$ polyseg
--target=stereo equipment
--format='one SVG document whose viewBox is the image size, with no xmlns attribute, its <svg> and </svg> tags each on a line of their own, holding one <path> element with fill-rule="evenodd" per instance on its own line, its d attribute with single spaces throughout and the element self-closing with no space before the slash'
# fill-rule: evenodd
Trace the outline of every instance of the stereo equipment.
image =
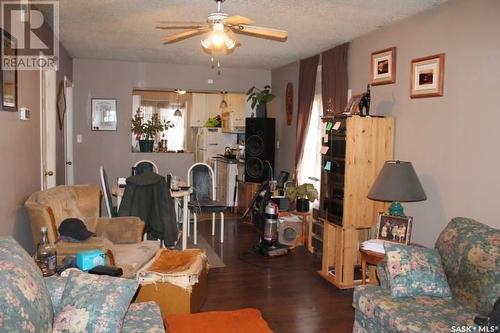
<svg viewBox="0 0 500 333">
<path fill-rule="evenodd" d="M 245 182 L 261 182 L 273 178 L 275 147 L 275 118 L 246 118 L 246 130 L 245 134 L 246 139 L 245 146 Z"/>
<path fill-rule="evenodd" d="M 278 240 L 280 244 L 291 246 L 302 245 L 303 243 L 303 224 L 302 219 L 295 215 L 283 217 L 279 217 L 278 228 Z"/>
</svg>

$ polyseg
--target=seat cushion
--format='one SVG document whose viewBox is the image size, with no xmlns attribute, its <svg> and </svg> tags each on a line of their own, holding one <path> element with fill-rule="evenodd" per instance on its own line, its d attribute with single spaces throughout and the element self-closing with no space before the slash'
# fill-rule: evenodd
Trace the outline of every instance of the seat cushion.
<svg viewBox="0 0 500 333">
<path fill-rule="evenodd" d="M 124 319 L 123 324 L 122 332 L 131 333 L 140 333 L 144 332 L 153 333 L 161 333 L 165 332 L 160 309 L 155 302 L 144 302 L 140 303 L 132 303 L 129 307 Z"/>
<path fill-rule="evenodd" d="M 223 203 L 219 201 L 213 200 L 203 200 L 198 202 L 196 201 L 189 201 L 188 204 L 189 209 L 192 211 L 204 213 L 219 212 L 223 212 L 227 210 L 227 206 Z"/>
<path fill-rule="evenodd" d="M 467 308 L 450 299 L 441 298 L 426 296 L 421 296 L 401 298 L 392 298 L 389 290 L 378 286 L 367 285 L 356 287 L 354 291 L 353 304 L 354 308 L 358 311 L 368 320 L 383 328 L 383 332 L 449 332 L 451 326 L 467 326 L 473 325 L 473 320 L 475 313 L 472 308 Z"/>
<path fill-rule="evenodd" d="M 52 328 L 53 311 L 49 294 L 43 279 L 42 273 L 33 260 L 15 240 L 10 237 L 0 237 L 0 332 L 50 332 Z"/>
<path fill-rule="evenodd" d="M 150 240 L 135 244 L 113 244 L 112 249 L 116 266 L 123 268 L 123 277 L 128 278 L 134 278 L 137 271 L 145 264 L 151 260 L 154 256 L 160 247 L 159 241 L 148 241 Z"/>
</svg>

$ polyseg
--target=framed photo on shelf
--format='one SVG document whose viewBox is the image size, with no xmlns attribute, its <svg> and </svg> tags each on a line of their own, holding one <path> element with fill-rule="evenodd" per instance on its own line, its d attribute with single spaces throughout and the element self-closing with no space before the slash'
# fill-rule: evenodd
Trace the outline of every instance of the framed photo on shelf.
<svg viewBox="0 0 500 333">
<path fill-rule="evenodd" d="M 415 98 L 434 97 L 443 96 L 444 76 L 445 54 L 444 53 L 416 59 L 411 61 L 410 76 L 410 97 Z"/>
<path fill-rule="evenodd" d="M 92 130 L 97 131 L 115 131 L 117 128 L 117 100 L 109 98 L 91 98 L 92 118 Z"/>
<path fill-rule="evenodd" d="M 370 77 L 370 85 L 379 85 L 395 83 L 396 81 L 396 47 L 393 47 L 374 52 L 371 54 Z"/>
<path fill-rule="evenodd" d="M 410 243 L 412 226 L 412 222 L 413 218 L 410 216 L 395 216 L 383 213 L 378 213 L 378 217 L 376 234 L 376 238 L 382 240 L 391 242 L 404 244 L 408 245 Z"/>
<path fill-rule="evenodd" d="M 359 104 L 363 96 L 362 94 L 355 94 L 357 95 L 352 95 L 348 102 L 343 114 L 348 115 L 356 115 L 360 113 Z"/>
</svg>

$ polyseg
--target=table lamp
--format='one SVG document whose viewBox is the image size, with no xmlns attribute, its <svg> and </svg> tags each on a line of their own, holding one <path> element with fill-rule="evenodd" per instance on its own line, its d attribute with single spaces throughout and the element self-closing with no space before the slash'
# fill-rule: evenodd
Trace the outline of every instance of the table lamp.
<svg viewBox="0 0 500 333">
<path fill-rule="evenodd" d="M 386 161 L 370 190 L 367 197 L 372 200 L 381 201 L 392 202 L 389 208 L 389 214 L 396 216 L 404 216 L 404 211 L 400 202 L 410 202 L 423 201 L 427 199 L 424 191 L 411 162 L 390 160 Z"/>
</svg>

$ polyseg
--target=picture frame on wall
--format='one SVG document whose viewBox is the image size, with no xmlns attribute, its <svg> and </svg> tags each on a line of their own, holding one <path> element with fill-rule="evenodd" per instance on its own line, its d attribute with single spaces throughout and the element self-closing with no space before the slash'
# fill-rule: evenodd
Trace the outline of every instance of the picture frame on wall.
<svg viewBox="0 0 500 333">
<path fill-rule="evenodd" d="M 17 70 L 4 70 L 1 61 L 0 62 L 0 110 L 16 112 L 18 108 L 18 75 Z M 1 37 L 1 54 L 9 56 L 17 56 L 17 42 L 15 38 L 10 35 L 7 31 L 0 29 Z"/>
<path fill-rule="evenodd" d="M 396 47 L 389 48 L 378 51 L 371 53 L 370 78 L 370 84 L 374 86 L 376 85 L 391 84 L 396 82 Z"/>
<path fill-rule="evenodd" d="M 353 95 L 352 95 L 348 102 L 346 107 L 344 110 L 343 114 L 346 115 L 356 115 L 360 114 L 360 110 L 359 105 L 363 96 L 362 94 L 355 94 Z"/>
<path fill-rule="evenodd" d="M 438 97 L 443 96 L 445 61 L 445 54 L 443 53 L 416 59 L 411 61 L 410 76 L 410 97 L 413 98 Z"/>
<path fill-rule="evenodd" d="M 117 100 L 112 98 L 92 98 L 91 101 L 92 116 L 91 114 L 92 130 L 95 131 L 117 131 Z"/>
<path fill-rule="evenodd" d="M 383 213 L 378 213 L 377 226 L 376 234 L 378 239 L 390 242 L 404 244 L 408 245 L 410 243 L 412 227 L 413 217 L 409 216 L 395 216 Z"/>
</svg>

